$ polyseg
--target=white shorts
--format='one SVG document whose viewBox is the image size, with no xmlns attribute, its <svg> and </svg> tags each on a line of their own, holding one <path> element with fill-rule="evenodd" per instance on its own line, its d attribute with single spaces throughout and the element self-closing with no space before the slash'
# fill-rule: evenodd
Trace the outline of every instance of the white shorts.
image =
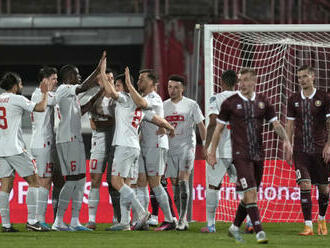
<svg viewBox="0 0 330 248">
<path fill-rule="evenodd" d="M 11 176 L 15 176 L 15 172 L 17 172 L 20 176 L 24 178 L 25 177 L 30 176 L 36 173 L 37 169 L 32 157 L 29 153 L 25 152 L 19 154 L 11 156 L 5 157 L 0 157 L 0 178 L 10 177 Z"/>
<path fill-rule="evenodd" d="M 222 181 L 225 174 L 227 172 L 230 177 L 232 182 L 234 177 L 238 177 L 237 176 L 236 170 L 232 163 L 232 158 L 217 158 L 217 162 L 214 166 L 214 168 L 211 166 L 207 164 L 206 167 L 206 171 L 207 183 L 216 187 L 218 187 Z M 236 182 L 236 178 L 235 181 L 233 182 Z"/>
<path fill-rule="evenodd" d="M 138 173 L 138 157 L 139 159 L 140 150 L 136 148 L 123 146 L 116 146 L 115 150 L 113 163 L 112 166 L 112 175 L 117 176 L 119 176 L 123 178 L 136 178 Z"/>
<path fill-rule="evenodd" d="M 44 148 L 31 148 L 31 152 L 34 159 L 36 163 L 37 168 L 37 172 L 40 177 L 51 177 L 55 163 L 54 158 L 56 151 L 55 147 L 51 146 L 48 146 Z"/>
<path fill-rule="evenodd" d="M 141 153 L 139 157 L 139 173 L 143 173 L 147 175 L 148 176 L 163 176 L 165 170 L 167 158 L 167 154 L 168 150 L 164 148 L 146 147 L 145 148 L 141 148 Z"/>
<path fill-rule="evenodd" d="M 60 143 L 56 144 L 58 155 L 59 160 L 61 167 L 62 175 L 65 176 L 83 174 L 87 173 L 86 172 L 86 158 L 84 146 L 83 142 L 78 141 L 74 141 L 72 142 Z"/>
<path fill-rule="evenodd" d="M 112 141 L 113 134 L 112 136 L 112 131 L 102 132 L 98 132 L 94 130 L 93 129 L 93 133 L 91 141 L 91 146 L 90 167 L 90 173 L 101 173 L 101 174 L 105 172 L 107 162 L 112 164 L 114 149 L 111 145 Z"/>
<path fill-rule="evenodd" d="M 188 172 L 190 173 L 193 168 L 194 164 L 195 154 L 195 149 L 193 148 L 187 148 L 189 149 L 183 149 L 180 153 L 172 154 L 171 154 L 170 150 L 168 153 L 167 166 L 165 174 L 166 178 L 178 178 L 179 172 L 181 171 Z"/>
</svg>

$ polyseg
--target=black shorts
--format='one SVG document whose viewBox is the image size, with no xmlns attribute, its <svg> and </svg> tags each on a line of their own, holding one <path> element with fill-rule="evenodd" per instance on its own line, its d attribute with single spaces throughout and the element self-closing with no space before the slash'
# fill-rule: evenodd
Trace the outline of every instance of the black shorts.
<svg viewBox="0 0 330 248">
<path fill-rule="evenodd" d="M 296 176 L 296 180 L 298 184 L 302 181 L 311 181 L 312 185 L 329 184 L 329 164 L 325 164 L 321 153 L 313 154 L 300 152 L 296 152 L 293 154 L 293 158 L 295 166 Z"/>
<path fill-rule="evenodd" d="M 237 171 L 237 181 L 236 186 L 237 184 L 236 190 L 240 192 L 241 191 L 245 191 L 249 190 L 253 188 L 258 188 L 260 185 L 262 179 L 263 173 L 264 161 L 257 161 L 251 160 L 244 158 L 235 158 L 233 162 L 234 165 Z"/>
</svg>

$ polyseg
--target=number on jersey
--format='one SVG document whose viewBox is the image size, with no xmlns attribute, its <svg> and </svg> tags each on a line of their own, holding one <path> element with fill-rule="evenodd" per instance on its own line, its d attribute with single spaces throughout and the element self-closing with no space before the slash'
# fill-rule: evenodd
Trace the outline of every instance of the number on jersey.
<svg viewBox="0 0 330 248">
<path fill-rule="evenodd" d="M 7 129 L 8 127 L 8 125 L 6 115 L 6 108 L 4 107 L 0 107 L 0 129 Z"/>
<path fill-rule="evenodd" d="M 132 122 L 132 126 L 135 128 L 139 128 L 138 127 L 141 121 L 142 117 L 142 110 L 140 108 L 136 108 Z"/>
</svg>

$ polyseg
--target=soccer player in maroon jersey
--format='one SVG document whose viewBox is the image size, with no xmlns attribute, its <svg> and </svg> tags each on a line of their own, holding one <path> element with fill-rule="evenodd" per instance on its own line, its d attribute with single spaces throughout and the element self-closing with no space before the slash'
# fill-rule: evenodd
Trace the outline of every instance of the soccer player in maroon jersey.
<svg viewBox="0 0 330 248">
<path fill-rule="evenodd" d="M 284 149 L 289 160 L 292 154 L 292 147 L 285 130 L 278 120 L 274 108 L 265 96 L 256 93 L 255 88 L 257 81 L 256 72 L 252 69 L 247 68 L 240 71 L 239 78 L 239 92 L 224 101 L 219 115 L 217 121 L 217 125 L 212 138 L 211 150 L 208 154 L 207 162 L 211 165 L 216 165 L 216 150 L 222 133 L 228 121 L 232 128 L 232 152 L 234 164 L 237 171 L 237 190 L 243 192 L 243 198 L 240 203 L 237 210 L 235 219 L 229 230 L 229 234 L 234 237 L 237 242 L 244 242 L 238 230 L 248 213 L 250 217 L 256 234 L 257 243 L 267 243 L 268 241 L 265 233 L 262 228 L 259 211 L 257 205 L 257 190 L 260 184 L 263 174 L 264 154 L 262 139 L 263 124 L 265 120 L 272 125 L 275 131 L 284 141 Z"/>
<path fill-rule="evenodd" d="M 314 85 L 315 74 L 313 68 L 306 66 L 302 66 L 297 71 L 298 79 L 301 89 L 291 96 L 288 101 L 287 118 L 287 125 L 286 130 L 291 141 L 294 135 L 294 146 L 293 159 L 295 166 L 297 182 L 300 188 L 301 204 L 303 214 L 305 221 L 305 226 L 303 231 L 299 235 L 313 235 L 312 214 L 311 185 L 317 185 L 319 191 L 318 200 L 319 205 L 318 232 L 319 235 L 327 235 L 327 230 L 325 216 L 329 201 L 328 174 L 329 167 L 328 164 L 330 157 L 330 99 L 325 91 L 317 90 Z"/>
</svg>

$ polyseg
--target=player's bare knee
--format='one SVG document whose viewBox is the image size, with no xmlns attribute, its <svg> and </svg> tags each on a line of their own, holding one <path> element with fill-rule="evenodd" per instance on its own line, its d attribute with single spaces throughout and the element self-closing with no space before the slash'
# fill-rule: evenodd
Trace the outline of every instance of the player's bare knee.
<svg viewBox="0 0 330 248">
<path fill-rule="evenodd" d="M 160 176 L 152 176 L 148 177 L 149 184 L 151 188 L 152 188 L 156 187 L 160 185 L 160 180 L 161 180 Z"/>
<path fill-rule="evenodd" d="M 148 183 L 147 179 L 146 174 L 141 174 L 143 173 L 139 174 L 137 184 L 138 187 L 146 187 Z"/>
<path fill-rule="evenodd" d="M 248 190 L 244 192 L 243 202 L 246 204 L 256 203 L 257 201 L 257 193 L 256 189 L 253 188 L 253 189 Z"/>
<path fill-rule="evenodd" d="M 329 185 L 327 185 L 321 184 L 323 185 L 318 185 L 318 187 L 319 193 L 324 194 L 329 194 Z"/>
<path fill-rule="evenodd" d="M 38 177 L 38 182 L 39 186 L 48 189 L 46 190 L 50 190 L 52 179 L 51 177 Z"/>
<path fill-rule="evenodd" d="M 10 193 L 13 187 L 14 177 L 5 177 L 7 178 L 2 178 L 1 183 L 1 191 L 3 192 Z"/>
<path fill-rule="evenodd" d="M 188 171 L 180 171 L 179 174 L 179 181 L 185 181 L 189 180 L 190 174 L 190 172 Z"/>
<path fill-rule="evenodd" d="M 24 178 L 27 182 L 29 185 L 29 187 L 37 187 L 39 186 L 36 174 L 33 175 L 25 177 Z"/>
</svg>

